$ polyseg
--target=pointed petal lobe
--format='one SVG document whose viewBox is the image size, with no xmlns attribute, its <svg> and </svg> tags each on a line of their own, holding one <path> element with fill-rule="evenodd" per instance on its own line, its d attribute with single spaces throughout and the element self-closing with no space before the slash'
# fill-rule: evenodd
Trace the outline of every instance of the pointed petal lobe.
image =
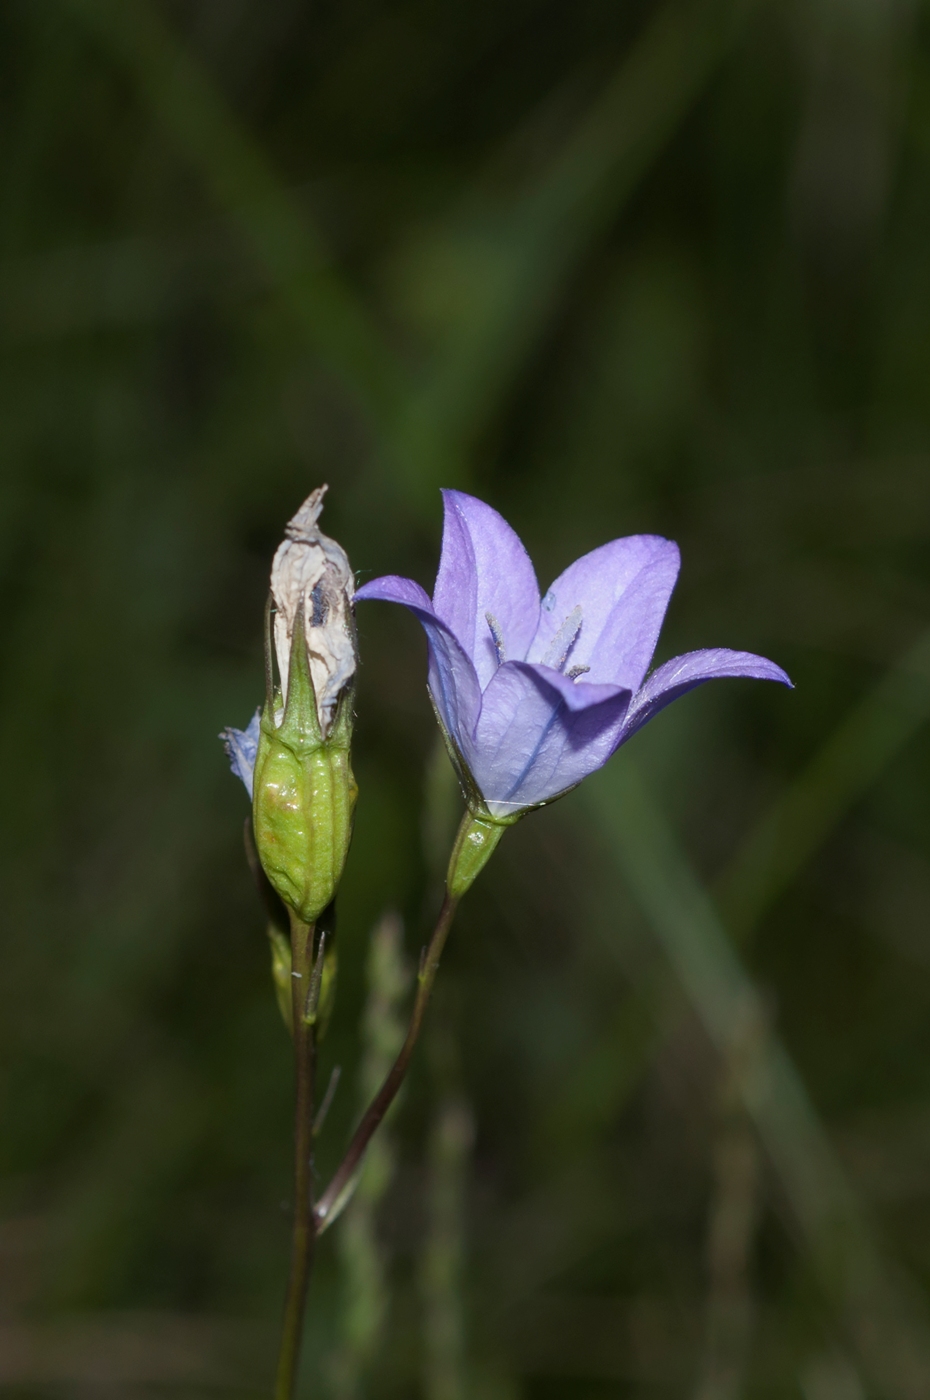
<svg viewBox="0 0 930 1400">
<path fill-rule="evenodd" d="M 567 617 L 580 607 L 581 625 L 565 665 L 589 667 L 588 681 L 621 685 L 636 691 L 649 665 L 679 569 L 680 559 L 676 544 L 657 535 L 637 535 L 613 541 L 581 557 L 559 576 L 543 598 L 538 629 L 527 656 L 531 662 L 553 661 L 548 656 Z"/>
<path fill-rule="evenodd" d="M 768 659 L 754 654 L 726 649 L 705 649 L 679 656 L 662 665 L 651 674 L 634 698 L 623 730 L 622 743 L 665 706 L 697 686 L 709 680 L 721 678 L 749 678 L 776 681 L 793 689 L 793 684 L 784 670 Z"/>
<path fill-rule="evenodd" d="M 498 513 L 480 500 L 457 491 L 443 490 L 445 513 L 442 552 L 433 598 L 434 612 L 452 631 L 473 661 L 481 686 L 486 686 L 500 663 L 493 628 L 497 629 L 505 659 L 524 659 L 537 627 L 539 615 L 539 593 L 533 566 L 518 536 Z"/>
<path fill-rule="evenodd" d="M 447 625 L 436 616 L 431 601 L 423 589 L 412 580 L 396 576 L 386 576 L 369 582 L 356 592 L 356 601 L 377 600 L 399 603 L 407 607 L 418 619 L 426 632 L 429 649 L 429 689 L 446 729 L 463 753 L 470 748 L 473 731 L 479 714 L 481 699 L 477 676 L 471 661 Z"/>
<path fill-rule="evenodd" d="M 399 576 L 387 575 L 370 581 L 356 590 L 355 601 L 376 600 L 400 603 L 409 607 L 420 607 L 432 612 L 432 604 L 426 591 L 413 580 Z"/>
</svg>

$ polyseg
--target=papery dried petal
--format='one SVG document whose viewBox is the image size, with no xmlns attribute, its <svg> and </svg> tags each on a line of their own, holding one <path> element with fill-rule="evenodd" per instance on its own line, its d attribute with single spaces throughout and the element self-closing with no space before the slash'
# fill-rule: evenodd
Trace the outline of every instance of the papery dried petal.
<svg viewBox="0 0 930 1400">
<path fill-rule="evenodd" d="M 275 606 L 274 641 L 283 699 L 286 703 L 293 632 L 302 603 L 307 648 L 321 732 L 326 738 L 341 693 L 353 679 L 357 665 L 353 615 L 354 576 L 344 549 L 319 529 L 318 522 L 327 488 L 324 484 L 311 493 L 286 526 L 285 538 L 275 554 L 271 576 L 271 588 Z"/>
</svg>

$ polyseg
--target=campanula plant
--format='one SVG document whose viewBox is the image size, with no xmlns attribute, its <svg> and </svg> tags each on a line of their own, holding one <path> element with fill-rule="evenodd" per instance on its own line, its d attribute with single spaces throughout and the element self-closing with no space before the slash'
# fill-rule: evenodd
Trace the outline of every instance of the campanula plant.
<svg viewBox="0 0 930 1400">
<path fill-rule="evenodd" d="M 365 1150 L 402 1084 L 421 1028 L 455 909 L 510 824 L 575 787 L 668 703 L 709 679 L 743 676 L 792 684 L 780 666 L 756 654 L 722 649 L 691 651 L 648 672 L 679 568 L 678 546 L 659 536 L 637 535 L 611 541 L 574 562 L 541 597 L 533 566 L 518 536 L 494 509 L 470 495 L 446 490 L 442 554 L 432 599 L 413 580 L 387 575 L 356 591 L 345 552 L 317 527 L 325 487 L 317 490 L 292 519 L 273 563 L 266 633 L 266 701 L 248 728 L 223 734 L 232 767 L 253 797 L 252 848 L 263 878 L 289 911 L 290 937 L 271 923 L 273 978 L 295 1046 L 296 1082 L 294 1235 L 275 1400 L 291 1400 L 295 1385 L 309 1270 L 316 1238 L 337 1217 L 357 1182 Z M 465 797 L 466 811 L 451 855 L 443 902 L 433 934 L 421 957 L 410 1023 L 402 1049 L 360 1122 L 335 1173 L 318 1198 L 314 1189 L 313 1158 L 316 1048 L 335 974 L 328 913 L 348 852 L 356 790 L 350 764 L 356 658 L 353 608 L 357 600 L 385 600 L 409 607 L 425 628 L 429 651 L 428 690 Z"/>
</svg>

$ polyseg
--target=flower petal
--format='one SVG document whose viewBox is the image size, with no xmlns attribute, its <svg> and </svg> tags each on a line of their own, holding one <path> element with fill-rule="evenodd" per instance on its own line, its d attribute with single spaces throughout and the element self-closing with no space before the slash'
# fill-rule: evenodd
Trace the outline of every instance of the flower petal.
<svg viewBox="0 0 930 1400">
<path fill-rule="evenodd" d="M 520 662 L 508 662 L 500 666 L 485 691 L 471 755 L 472 772 L 492 815 L 503 816 L 555 797 L 601 766 L 615 749 L 632 696 L 628 688 L 577 684 L 551 669 Z"/>
<path fill-rule="evenodd" d="M 666 705 L 697 686 L 711 679 L 742 677 L 775 681 L 793 688 L 793 684 L 785 671 L 773 662 L 755 654 L 725 649 L 705 649 L 675 657 L 655 670 L 635 696 L 625 723 L 620 742 L 624 742 Z"/>
<path fill-rule="evenodd" d="M 399 576 L 388 575 L 370 581 L 356 590 L 355 601 L 377 600 L 400 603 L 413 608 L 423 608 L 432 613 L 433 606 L 429 596 L 423 588 L 413 580 Z"/>
<path fill-rule="evenodd" d="M 680 559 L 677 544 L 657 535 L 636 535 L 612 541 L 580 558 L 561 574 L 543 598 L 538 629 L 528 653 L 528 661 L 588 667 L 591 682 L 618 684 L 636 691 L 651 660 L 679 568 Z M 560 649 L 559 630 L 576 608 L 580 609 L 580 630 L 566 658 L 553 657 L 551 648 Z"/>
<path fill-rule="evenodd" d="M 482 688 L 486 686 L 501 662 L 488 619 L 489 615 L 497 628 L 505 659 L 524 659 L 537 628 L 539 617 L 539 591 L 532 563 L 518 536 L 496 511 L 476 498 L 454 490 L 443 490 L 445 512 L 442 552 L 433 598 L 435 614 L 449 627 L 472 659 Z"/>
<path fill-rule="evenodd" d="M 589 683 L 587 678 L 575 680 L 551 667 L 527 662 L 512 663 L 523 674 L 533 674 L 540 687 L 547 687 L 556 693 L 570 712 L 579 712 L 610 699 L 615 699 L 619 694 L 630 695 L 629 688 L 611 684 L 601 684 Z"/>
<path fill-rule="evenodd" d="M 435 613 L 428 595 L 415 581 L 397 576 L 385 576 L 367 583 L 355 593 L 356 601 L 377 600 L 399 603 L 409 608 L 418 619 L 426 632 L 429 649 L 429 689 L 444 726 L 463 754 L 467 756 L 471 752 L 473 731 L 480 711 L 481 694 L 474 666 L 451 630 Z"/>
<path fill-rule="evenodd" d="M 250 798 L 253 794 L 253 779 L 254 767 L 260 735 L 260 720 L 261 712 L 258 708 L 244 732 L 231 727 L 224 730 L 219 736 L 223 743 L 233 773 L 240 778 L 247 790 Z"/>
</svg>

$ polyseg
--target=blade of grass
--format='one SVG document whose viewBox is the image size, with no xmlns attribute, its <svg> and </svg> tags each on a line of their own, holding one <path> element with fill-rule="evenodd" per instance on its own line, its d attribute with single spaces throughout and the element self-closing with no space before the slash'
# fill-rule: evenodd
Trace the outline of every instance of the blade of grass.
<svg viewBox="0 0 930 1400">
<path fill-rule="evenodd" d="M 777 1036 L 771 1032 L 757 1036 L 741 1085 L 743 1099 L 802 1230 L 822 1287 L 840 1309 L 865 1370 L 880 1394 L 892 1400 L 918 1400 L 930 1388 L 930 1328 L 908 1288 L 881 1253 L 865 1213 L 835 1153 L 793 1061 Z M 694 875 L 674 835 L 661 816 L 628 755 L 624 755 L 585 787 L 590 811 L 606 839 L 633 896 L 658 939 L 713 1044 L 723 1056 L 737 1052 L 748 1024 L 766 1026 L 763 1001 L 728 939 L 717 912 Z"/>
<path fill-rule="evenodd" d="M 718 884 L 718 899 L 725 924 L 740 941 L 745 941 L 858 799 L 864 795 L 930 717 L 930 632 L 923 634 L 873 690 L 860 701 L 747 837 Z"/>
</svg>

